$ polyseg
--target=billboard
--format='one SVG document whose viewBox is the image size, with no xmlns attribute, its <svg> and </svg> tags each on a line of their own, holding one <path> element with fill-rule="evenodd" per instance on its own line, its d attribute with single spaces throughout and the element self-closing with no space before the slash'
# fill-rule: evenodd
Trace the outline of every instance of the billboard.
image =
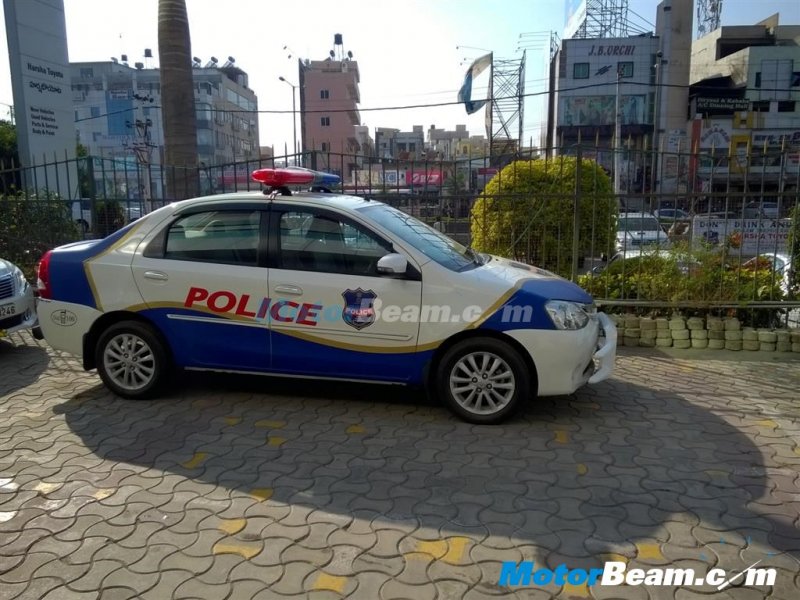
<svg viewBox="0 0 800 600">
<path fill-rule="evenodd" d="M 20 162 L 26 167 L 75 156 L 76 134 L 67 48 L 65 18 L 63 0 L 4 0 L 4 8 Z M 57 191 L 63 197 L 73 197 L 77 189 L 77 172 L 67 173 L 67 167 L 63 165 L 27 173 L 25 185 L 42 187 L 47 180 L 51 191 Z"/>
<path fill-rule="evenodd" d="M 786 253 L 788 245 L 788 238 L 792 223 L 791 219 L 719 219 L 711 217 L 699 216 L 692 219 L 692 238 L 696 246 L 705 243 L 714 246 L 728 244 L 730 248 L 738 251 L 740 247 L 743 255 L 752 256 L 762 253 L 770 253 L 775 252 Z"/>
<path fill-rule="evenodd" d="M 598 126 L 615 124 L 616 104 L 616 96 L 611 95 L 607 96 L 579 96 L 562 98 L 563 105 L 561 126 Z M 623 95 L 621 99 L 622 124 L 646 124 L 646 95 Z"/>
<path fill-rule="evenodd" d="M 563 39 L 567 39 L 572 38 L 583 23 L 585 22 L 587 14 L 587 0 L 565 0 L 565 25 Z"/>
</svg>

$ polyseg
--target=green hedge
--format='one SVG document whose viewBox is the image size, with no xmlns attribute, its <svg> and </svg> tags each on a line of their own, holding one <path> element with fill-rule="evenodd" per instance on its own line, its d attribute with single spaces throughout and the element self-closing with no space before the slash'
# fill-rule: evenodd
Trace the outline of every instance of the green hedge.
<svg viewBox="0 0 800 600">
<path fill-rule="evenodd" d="M 577 158 L 560 155 L 554 159 L 519 160 L 511 163 L 500 171 L 487 185 L 475 202 L 471 211 L 471 237 L 473 247 L 477 250 L 516 259 L 569 276 L 571 267 Z M 613 244 L 617 209 L 610 178 L 594 161 L 583 159 L 580 165 L 579 211 L 580 216 L 579 239 L 579 257 L 607 252 Z"/>
<path fill-rule="evenodd" d="M 29 279 L 33 282 L 35 265 L 44 253 L 53 247 L 80 239 L 78 228 L 73 221 L 71 208 L 68 203 L 60 199 L 54 194 L 43 193 L 26 195 L 20 192 L 14 195 L 0 196 L 0 257 L 11 261 L 24 270 Z"/>
</svg>

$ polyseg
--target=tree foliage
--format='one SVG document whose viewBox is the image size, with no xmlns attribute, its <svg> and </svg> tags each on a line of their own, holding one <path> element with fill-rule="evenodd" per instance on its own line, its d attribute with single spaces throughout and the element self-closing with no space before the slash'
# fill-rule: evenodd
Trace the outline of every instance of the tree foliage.
<svg viewBox="0 0 800 600">
<path fill-rule="evenodd" d="M 542 267 L 566 276 L 570 275 L 572 256 L 576 180 L 580 169 L 578 196 L 579 218 L 578 257 L 607 252 L 614 239 L 617 210 L 609 177 L 594 161 L 584 159 L 579 164 L 575 157 L 559 156 L 554 159 L 520 160 L 512 162 L 500 171 L 486 186 L 481 196 L 475 201 L 471 213 L 472 246 L 477 250 L 512 258 Z"/>
<path fill-rule="evenodd" d="M 34 266 L 46 251 L 60 245 L 80 239 L 76 223 L 73 221 L 70 204 L 51 192 L 19 192 L 15 194 L 0 196 L 0 257 L 11 261 L 23 269 L 28 277 L 32 278 Z"/>
</svg>

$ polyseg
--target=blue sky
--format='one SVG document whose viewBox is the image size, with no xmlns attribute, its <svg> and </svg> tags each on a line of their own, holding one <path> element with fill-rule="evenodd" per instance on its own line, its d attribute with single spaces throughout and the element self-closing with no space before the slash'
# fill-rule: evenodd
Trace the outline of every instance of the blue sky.
<svg viewBox="0 0 800 600">
<path fill-rule="evenodd" d="M 455 47 L 464 46 L 492 49 L 499 58 L 519 56 L 519 45 L 528 46 L 526 93 L 545 90 L 546 48 L 519 35 L 564 31 L 565 0 L 407 0 L 391 3 L 384 0 L 297 0 L 288 3 L 257 0 L 227 0 L 223 2 L 188 0 L 193 54 L 205 60 L 212 55 L 224 60 L 229 54 L 250 76 L 250 87 L 259 95 L 259 109 L 291 111 L 292 90 L 278 79 L 279 75 L 297 83 L 297 57 L 323 59 L 332 47 L 334 33 L 343 33 L 345 51 L 351 50 L 360 67 L 362 108 L 453 102 L 468 64 L 483 51 Z M 107 60 L 127 53 L 131 62 L 142 61 L 144 48 L 151 48 L 157 58 L 157 0 L 65 0 L 70 61 Z M 458 106 L 362 113 L 362 122 L 372 129 L 379 126 L 409 129 L 414 124 L 452 129 L 458 123 L 465 123 L 473 134 L 484 133 L 482 113 L 469 116 Z M 752 24 L 778 11 L 784 24 L 800 24 L 800 0 L 724 0 L 722 25 Z M 291 145 L 292 117 L 290 113 L 259 117 L 261 143 L 282 150 L 285 141 Z M 541 102 L 533 99 L 526 103 L 525 136 L 537 140 L 542 119 Z M 656 0 L 629 0 L 636 24 L 655 21 Z M 12 98 L 6 53 L 0 54 L 0 103 L 11 104 Z M 0 116 L 7 116 L 7 107 L 0 105 Z"/>
</svg>

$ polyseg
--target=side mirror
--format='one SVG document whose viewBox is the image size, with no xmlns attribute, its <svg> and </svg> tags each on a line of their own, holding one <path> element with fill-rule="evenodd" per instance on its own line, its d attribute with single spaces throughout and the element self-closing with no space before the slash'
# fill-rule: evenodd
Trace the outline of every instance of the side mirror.
<svg viewBox="0 0 800 600">
<path fill-rule="evenodd" d="M 382 274 L 391 275 L 401 275 L 405 274 L 409 263 L 405 257 L 397 253 L 392 253 L 384 256 L 379 259 L 377 265 L 377 271 Z"/>
</svg>

